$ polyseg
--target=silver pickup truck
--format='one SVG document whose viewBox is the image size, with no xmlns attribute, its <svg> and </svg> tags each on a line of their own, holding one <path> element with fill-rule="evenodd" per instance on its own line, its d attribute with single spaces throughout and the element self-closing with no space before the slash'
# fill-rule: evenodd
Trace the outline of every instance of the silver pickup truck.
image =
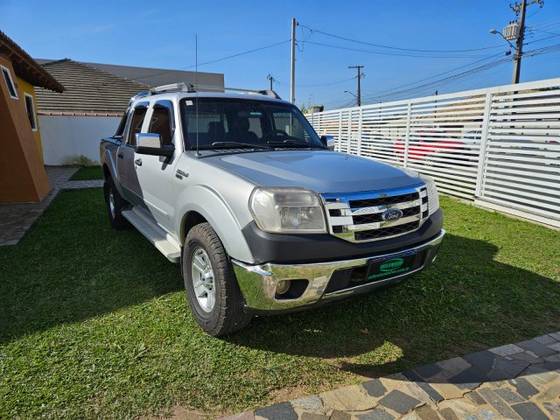
<svg viewBox="0 0 560 420">
<path fill-rule="evenodd" d="M 318 135 L 298 109 L 271 92 L 253 93 L 227 93 L 195 92 L 182 84 L 151 89 L 134 97 L 115 135 L 100 141 L 100 156 L 105 177 L 104 192 L 111 225 L 116 229 L 133 225 L 170 261 L 180 263 L 188 301 L 195 319 L 207 333 L 218 336 L 231 333 L 247 325 L 252 316 L 310 307 L 398 282 L 425 268 L 434 261 L 444 234 L 437 190 L 433 181 L 416 173 L 364 158 L 332 151 L 332 138 Z"/>
</svg>

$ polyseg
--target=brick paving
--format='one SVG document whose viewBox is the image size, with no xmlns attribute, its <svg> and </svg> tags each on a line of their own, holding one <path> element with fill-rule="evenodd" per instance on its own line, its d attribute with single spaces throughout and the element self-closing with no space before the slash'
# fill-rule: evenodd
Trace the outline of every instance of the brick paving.
<svg viewBox="0 0 560 420">
<path fill-rule="evenodd" d="M 51 192 L 39 203 L 0 204 L 0 246 L 17 244 L 37 219 L 45 210 L 60 191 L 66 189 L 91 188 L 102 187 L 103 180 L 69 181 L 70 177 L 79 169 L 75 167 L 46 167 L 47 174 L 52 188 Z"/>
<path fill-rule="evenodd" d="M 403 419 L 428 420 L 487 419 L 547 419 L 560 420 L 560 331 L 514 344 L 510 344 L 423 366 L 401 373 L 373 379 L 358 385 L 353 385 L 290 401 L 283 402 L 230 417 L 225 419 L 261 420 L 291 419 L 314 420 L 338 419 L 381 420 Z"/>
</svg>

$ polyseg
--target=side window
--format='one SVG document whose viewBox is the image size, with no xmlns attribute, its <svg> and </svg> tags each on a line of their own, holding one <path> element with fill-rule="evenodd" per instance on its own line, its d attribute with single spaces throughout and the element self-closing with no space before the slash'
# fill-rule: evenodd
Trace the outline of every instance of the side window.
<svg viewBox="0 0 560 420">
<path fill-rule="evenodd" d="M 8 68 L 0 65 L 0 69 L 3 75 L 4 80 L 6 84 L 10 97 L 14 99 L 18 99 L 17 91 L 12 77 L 10 72 Z"/>
<path fill-rule="evenodd" d="M 25 105 L 28 118 L 29 119 L 32 130 L 35 131 L 37 130 L 37 125 L 35 109 L 34 107 L 33 96 L 29 94 L 25 93 Z"/>
<path fill-rule="evenodd" d="M 172 104 L 168 101 L 162 101 L 161 103 L 157 103 L 154 105 L 152 115 L 150 121 L 148 132 L 151 133 L 159 134 L 163 145 L 168 145 L 172 144 L 173 131 L 174 127 L 173 123 Z"/>
<path fill-rule="evenodd" d="M 141 131 L 142 125 L 148 108 L 144 105 L 140 105 L 134 109 L 130 126 L 128 138 L 128 144 L 132 145 L 136 145 L 136 139 L 135 135 Z"/>
<path fill-rule="evenodd" d="M 124 133 L 124 130 L 126 125 L 128 114 L 129 113 L 125 112 L 122 117 L 120 122 L 115 133 L 113 137 L 116 138 L 122 138 Z"/>
</svg>

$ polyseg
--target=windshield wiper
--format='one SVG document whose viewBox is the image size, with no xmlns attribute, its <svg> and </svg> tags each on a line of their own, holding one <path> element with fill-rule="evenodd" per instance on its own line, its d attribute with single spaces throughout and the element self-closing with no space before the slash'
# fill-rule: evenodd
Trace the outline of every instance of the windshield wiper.
<svg viewBox="0 0 560 420">
<path fill-rule="evenodd" d="M 270 149 L 271 147 L 267 145 L 262 145 L 251 143 L 240 142 L 232 141 L 216 141 L 211 143 L 212 148 L 249 148 L 266 149 Z"/>
<path fill-rule="evenodd" d="M 289 148 L 293 147 L 308 148 L 312 148 L 317 147 L 307 143 L 292 139 L 284 139 L 286 140 L 278 141 L 267 141 L 267 144 L 274 147 L 280 147 L 280 146 Z"/>
</svg>

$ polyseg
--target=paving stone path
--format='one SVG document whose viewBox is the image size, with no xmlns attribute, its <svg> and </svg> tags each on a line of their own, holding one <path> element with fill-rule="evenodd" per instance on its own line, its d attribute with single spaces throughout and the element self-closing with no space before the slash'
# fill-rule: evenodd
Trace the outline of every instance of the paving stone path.
<svg viewBox="0 0 560 420">
<path fill-rule="evenodd" d="M 30 203 L 4 204 L 0 205 L 0 246 L 7 245 L 14 245 L 18 243 L 36 220 L 45 210 L 60 191 L 66 189 L 94 188 L 101 187 L 104 181 L 100 180 L 70 181 L 70 177 L 79 169 L 75 167 L 46 167 L 47 174 L 52 189 L 48 196 L 39 203 Z"/>
<path fill-rule="evenodd" d="M 352 419 L 367 420 L 416 419 L 420 420 L 493 419 L 560 419 L 560 331 L 515 344 L 510 344 L 420 367 L 405 372 L 370 380 L 359 385 L 348 386 L 319 394 L 277 404 L 226 418 L 241 420 L 265 419 L 272 420 L 321 420 L 326 419 L 339 420 Z"/>
</svg>

